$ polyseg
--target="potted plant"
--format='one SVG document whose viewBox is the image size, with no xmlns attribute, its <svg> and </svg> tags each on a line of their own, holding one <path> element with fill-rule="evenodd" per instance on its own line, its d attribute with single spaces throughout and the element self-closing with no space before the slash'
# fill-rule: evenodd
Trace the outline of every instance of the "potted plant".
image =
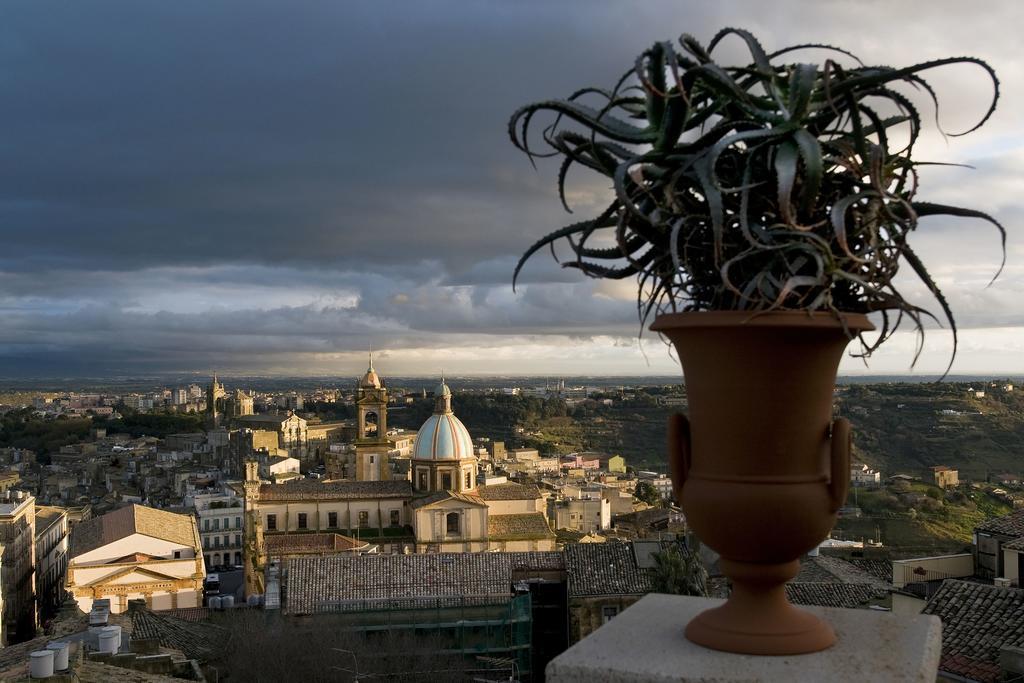
<svg viewBox="0 0 1024 683">
<path fill-rule="evenodd" d="M 639 320 L 672 341 L 682 366 L 689 400 L 689 417 L 674 415 L 669 424 L 669 457 L 677 498 L 699 539 L 717 551 L 734 591 L 725 605 L 702 613 L 687 626 L 686 637 L 707 647 L 754 654 L 795 654 L 826 649 L 836 638 L 828 624 L 786 602 L 784 584 L 799 571 L 799 558 L 827 537 L 848 487 L 850 428 L 845 419 L 832 420 L 834 381 L 844 349 L 856 337 L 866 357 L 908 321 L 922 337 L 927 311 L 903 297 L 894 278 L 905 263 L 932 292 L 951 328 L 956 352 L 956 325 L 946 300 L 907 240 L 920 218 L 937 215 L 982 218 L 995 226 L 1006 240 L 1002 225 L 981 211 L 918 200 L 918 168 L 924 164 L 913 156 L 923 119 L 907 92 L 925 93 L 938 107 L 937 95 L 921 74 L 929 69 L 959 63 L 978 65 L 995 86 L 992 103 L 972 132 L 991 116 L 998 98 L 998 80 L 989 64 L 969 56 L 935 60 L 901 68 L 866 66 L 848 51 L 824 45 L 798 45 L 768 53 L 748 31 L 727 27 L 705 47 L 690 36 L 649 48 L 611 89 L 584 88 L 564 100 L 541 101 L 516 110 L 508 126 L 512 141 L 530 157 L 559 156 L 558 190 L 566 210 L 565 180 L 575 164 L 611 179 L 614 194 L 600 215 L 556 230 L 528 248 L 517 266 L 512 284 L 528 257 L 563 240 L 572 256 L 561 264 L 598 278 L 637 278 Z M 743 41 L 752 61 L 739 66 L 718 65 L 711 55 L 729 37 Z M 551 112 L 555 119 L 543 131 L 543 152 L 529 147 L 528 135 L 537 113 Z M 823 63 L 791 63 L 790 58 L 801 49 L 828 55 Z M 866 315 L 877 314 L 878 336 L 865 336 L 875 328 Z"/>
</svg>

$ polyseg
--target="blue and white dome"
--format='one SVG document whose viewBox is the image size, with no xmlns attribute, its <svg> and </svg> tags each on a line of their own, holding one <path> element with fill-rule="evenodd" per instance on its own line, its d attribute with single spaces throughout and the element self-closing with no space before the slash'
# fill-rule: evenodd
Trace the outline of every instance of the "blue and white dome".
<svg viewBox="0 0 1024 683">
<path fill-rule="evenodd" d="M 412 456 L 415 460 L 458 460 L 474 457 L 474 451 L 471 437 L 467 429 L 451 410 L 451 391 L 443 380 L 435 391 L 435 412 L 427 419 L 418 432 Z"/>
<path fill-rule="evenodd" d="M 474 453 L 471 437 L 466 427 L 455 415 L 449 412 L 444 414 L 433 414 L 425 422 L 418 432 L 412 457 L 419 460 L 456 460 L 473 457 Z"/>
</svg>

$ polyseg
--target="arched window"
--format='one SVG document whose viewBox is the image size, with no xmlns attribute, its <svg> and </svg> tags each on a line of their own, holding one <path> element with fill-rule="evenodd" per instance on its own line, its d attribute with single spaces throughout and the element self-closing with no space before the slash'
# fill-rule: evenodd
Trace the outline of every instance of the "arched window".
<svg viewBox="0 0 1024 683">
<path fill-rule="evenodd" d="M 446 515 L 446 531 L 450 534 L 460 534 L 460 514 L 457 512 L 451 512 Z"/>
<path fill-rule="evenodd" d="M 362 436 L 365 438 L 370 438 L 378 436 L 378 428 L 379 418 L 376 412 L 368 411 L 364 416 L 364 427 Z"/>
</svg>

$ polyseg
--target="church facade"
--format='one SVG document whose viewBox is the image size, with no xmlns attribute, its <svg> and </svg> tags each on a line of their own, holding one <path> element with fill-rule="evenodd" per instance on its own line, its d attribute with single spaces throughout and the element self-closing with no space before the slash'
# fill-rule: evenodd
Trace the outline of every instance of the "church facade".
<svg viewBox="0 0 1024 683">
<path fill-rule="evenodd" d="M 555 550 L 555 536 L 547 521 L 540 492 L 535 486 L 507 483 L 488 486 L 477 484 L 478 461 L 469 432 L 452 410 L 452 392 L 443 379 L 434 392 L 434 412 L 420 428 L 412 448 L 408 478 L 393 478 L 389 455 L 391 448 L 387 433 L 388 391 L 371 364 L 357 384 L 358 433 L 355 442 L 355 475 L 352 479 L 323 481 L 304 479 L 278 484 L 260 484 L 253 468 L 247 468 L 247 523 L 260 525 L 260 535 L 336 532 L 365 539 L 378 539 L 382 549 L 400 552 L 457 552 Z"/>
</svg>

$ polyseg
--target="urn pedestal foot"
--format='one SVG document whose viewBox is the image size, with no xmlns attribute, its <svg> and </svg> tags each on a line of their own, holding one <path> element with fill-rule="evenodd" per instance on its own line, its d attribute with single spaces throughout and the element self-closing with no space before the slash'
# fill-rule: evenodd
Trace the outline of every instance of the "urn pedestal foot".
<svg viewBox="0 0 1024 683">
<path fill-rule="evenodd" d="M 758 655 L 796 655 L 820 651 L 828 648 L 836 642 L 836 636 L 831 626 L 816 616 L 793 606 L 786 599 L 785 582 L 795 577 L 799 570 L 799 561 L 769 565 L 733 561 L 722 558 L 720 562 L 723 573 L 733 582 L 733 591 L 727 602 L 719 607 L 701 613 L 688 624 L 685 633 L 687 639 L 701 646 L 728 652 Z"/>
</svg>

